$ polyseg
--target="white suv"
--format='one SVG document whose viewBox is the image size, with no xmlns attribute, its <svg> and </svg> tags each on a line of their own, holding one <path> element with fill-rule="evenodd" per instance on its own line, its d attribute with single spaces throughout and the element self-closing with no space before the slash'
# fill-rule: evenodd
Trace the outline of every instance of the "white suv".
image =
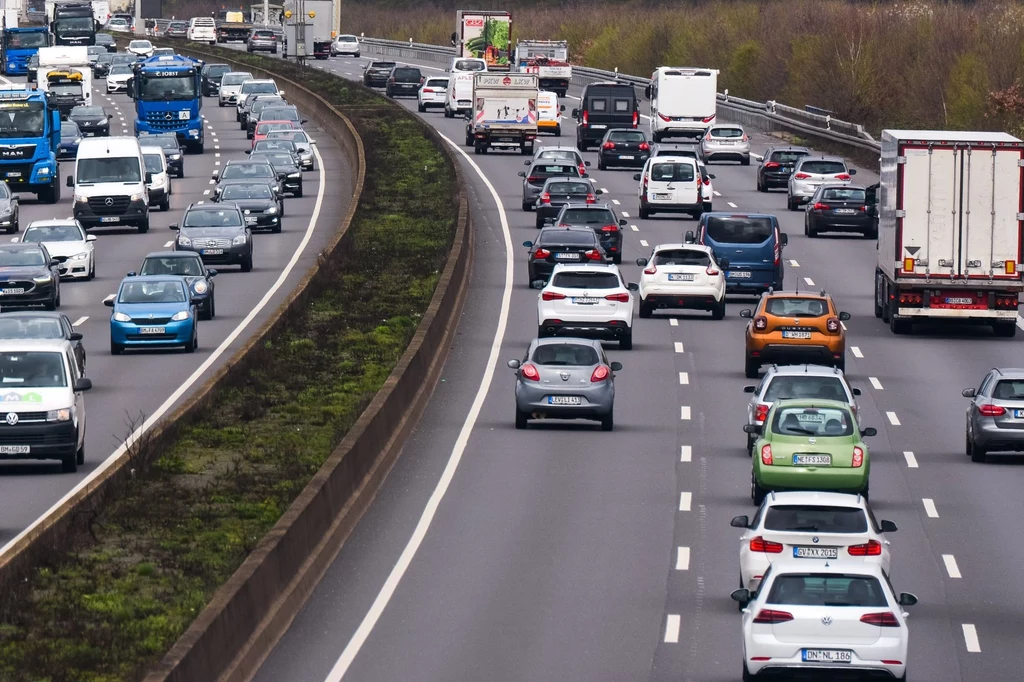
<svg viewBox="0 0 1024 682">
<path fill-rule="evenodd" d="M 448 77 L 431 77 L 426 79 L 424 84 L 420 88 L 418 92 L 418 100 L 417 107 L 419 112 L 425 112 L 429 107 L 444 108 L 445 104 L 449 81 Z"/>
<path fill-rule="evenodd" d="M 617 341 L 621 350 L 630 350 L 632 346 L 633 297 L 631 292 L 638 289 L 636 284 L 625 284 L 617 267 L 612 264 L 557 264 L 547 282 L 538 296 L 538 336 L 542 338 L 559 335 Z"/>
<path fill-rule="evenodd" d="M 644 268 L 639 284 L 640 301 L 639 308 L 641 318 L 649 318 L 656 309 L 694 309 L 710 311 L 714 320 L 724 319 L 726 309 L 725 270 L 729 265 L 728 259 L 716 260 L 711 248 L 702 244 L 660 244 L 654 247 L 651 257 L 637 259 L 637 265 Z"/>
</svg>

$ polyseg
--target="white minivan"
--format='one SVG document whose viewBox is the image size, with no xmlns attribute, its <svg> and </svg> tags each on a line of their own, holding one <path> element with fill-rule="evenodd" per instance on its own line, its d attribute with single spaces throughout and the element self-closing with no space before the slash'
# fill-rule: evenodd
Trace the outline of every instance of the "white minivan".
<svg viewBox="0 0 1024 682">
<path fill-rule="evenodd" d="M 445 117 L 452 118 L 470 111 L 472 107 L 474 72 L 453 72 L 450 78 L 444 108 Z"/>
<path fill-rule="evenodd" d="M 189 20 L 187 31 L 187 40 L 195 42 L 206 42 L 212 45 L 216 45 L 216 21 L 211 17 L 194 17 Z"/>
<path fill-rule="evenodd" d="M 151 174 L 147 171 L 139 140 L 128 136 L 104 137 L 84 138 L 80 143 L 73 174 L 68 177 L 67 186 L 74 188 L 73 209 L 74 218 L 87 229 L 101 226 L 120 225 L 135 225 L 143 234 L 149 230 L 149 202 L 147 184 L 152 182 Z"/>
<path fill-rule="evenodd" d="M 704 207 L 701 178 L 696 159 L 682 156 L 658 156 L 649 158 L 641 173 L 634 175 L 634 179 L 640 182 L 638 193 L 640 218 L 645 219 L 656 213 L 689 213 L 694 219 L 699 219 Z"/>
<path fill-rule="evenodd" d="M 717 107 L 717 84 L 718 70 L 705 68 L 671 67 L 659 67 L 652 73 L 651 82 L 645 89 L 645 95 L 651 102 L 650 128 L 652 140 L 657 143 L 666 137 L 679 136 L 701 137 L 706 129 L 715 122 Z"/>
</svg>

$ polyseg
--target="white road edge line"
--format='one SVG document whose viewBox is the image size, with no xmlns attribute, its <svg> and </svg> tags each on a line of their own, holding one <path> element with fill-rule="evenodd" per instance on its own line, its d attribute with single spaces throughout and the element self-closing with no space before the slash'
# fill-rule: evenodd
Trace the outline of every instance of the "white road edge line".
<svg viewBox="0 0 1024 682">
<path fill-rule="evenodd" d="M 885 414 L 892 425 L 897 426 L 901 425 L 901 424 L 895 412 L 889 411 Z"/>
<path fill-rule="evenodd" d="M 869 381 L 874 389 L 879 390 L 884 390 L 882 385 L 877 378 L 872 376 L 873 377 L 869 377 Z"/>
<path fill-rule="evenodd" d="M 968 652 L 973 653 L 980 653 L 981 651 L 980 644 L 975 625 L 964 623 L 962 627 L 966 647 Z"/>
<path fill-rule="evenodd" d="M 919 468 L 918 463 L 915 456 L 913 452 L 909 451 L 904 451 L 903 454 L 906 460 L 908 468 Z"/>
<path fill-rule="evenodd" d="M 677 548 L 677 555 L 675 569 L 678 570 L 689 570 L 690 558 L 690 548 L 688 547 L 681 546 Z"/>
<path fill-rule="evenodd" d="M 858 358 L 862 358 L 864 357 L 859 347 L 855 346 L 851 346 L 851 350 L 854 356 Z"/>
<path fill-rule="evenodd" d="M 800 267 L 799 263 L 795 260 L 791 259 L 790 262 L 790 266 L 793 267 Z"/>
<path fill-rule="evenodd" d="M 679 511 L 691 511 L 692 497 L 692 492 L 681 492 L 680 495 Z"/>
<path fill-rule="evenodd" d="M 664 638 L 664 643 L 678 643 L 681 623 L 681 616 L 677 614 L 667 614 Z"/>
<path fill-rule="evenodd" d="M 441 476 L 423 511 L 411 536 L 371 606 L 325 679 L 325 682 L 340 682 L 380 618 L 415 556 L 450 485 L 460 463 L 490 387 L 498 361 L 509 315 L 514 267 L 512 239 L 506 213 L 497 190 L 472 158 L 448 137 L 438 133 L 442 139 L 454 148 L 476 172 L 489 191 L 497 207 L 505 244 L 505 279 L 499 316 L 489 355 L 478 390 Z"/>
<path fill-rule="evenodd" d="M 730 201 L 727 201 L 728 206 L 732 208 L 738 208 L 737 204 L 734 203 Z"/>
<path fill-rule="evenodd" d="M 163 248 L 170 248 L 174 246 L 174 240 L 172 240 L 165 243 Z"/>
<path fill-rule="evenodd" d="M 692 462 L 692 446 L 687 445 L 681 446 L 680 462 Z"/>
<path fill-rule="evenodd" d="M 940 518 L 935 504 L 933 499 L 929 498 L 923 498 L 922 500 L 926 513 L 929 518 Z"/>
<path fill-rule="evenodd" d="M 942 557 L 945 567 L 950 578 L 955 579 L 960 579 L 962 577 L 955 558 L 953 554 L 943 554 Z"/>
</svg>

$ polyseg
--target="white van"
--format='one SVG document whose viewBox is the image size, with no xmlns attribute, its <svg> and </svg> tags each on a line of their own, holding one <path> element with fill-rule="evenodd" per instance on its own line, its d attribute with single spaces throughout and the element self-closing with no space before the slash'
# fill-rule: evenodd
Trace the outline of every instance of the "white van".
<svg viewBox="0 0 1024 682">
<path fill-rule="evenodd" d="M 470 111 L 472 107 L 474 72 L 454 72 L 450 78 L 444 108 L 445 117 L 451 118 Z"/>
<path fill-rule="evenodd" d="M 60 460 L 64 473 L 74 473 L 84 462 L 84 449 L 86 422 L 83 392 L 93 387 L 91 380 L 82 376 L 71 343 L 63 339 L 0 340 L 0 390 L 3 396 L 3 417 L 0 424 L 0 460 Z"/>
<path fill-rule="evenodd" d="M 561 134 L 561 128 L 560 124 L 561 116 L 565 109 L 565 106 L 558 103 L 558 98 L 557 93 L 546 91 L 540 91 L 537 98 L 538 128 L 538 133 L 550 133 L 559 138 Z"/>
<path fill-rule="evenodd" d="M 114 225 L 135 225 L 142 234 L 149 230 L 149 204 L 147 184 L 152 182 L 151 174 L 147 172 L 139 141 L 136 137 L 112 136 L 107 137 L 84 138 L 79 146 L 74 173 L 67 178 L 67 185 L 74 188 L 73 209 L 74 218 L 86 228 Z"/>
<path fill-rule="evenodd" d="M 709 126 L 715 123 L 717 107 L 717 84 L 718 70 L 703 68 L 673 67 L 659 67 L 653 72 L 650 83 L 645 90 L 645 95 L 651 102 L 651 137 L 654 142 L 658 142 L 665 137 L 676 136 L 700 137 Z"/>
<path fill-rule="evenodd" d="M 696 219 L 700 218 L 704 207 L 701 178 L 696 159 L 680 156 L 656 156 L 648 159 L 641 173 L 634 175 L 634 179 L 640 182 L 638 193 L 640 218 L 645 219 L 656 213 L 688 213 Z"/>
<path fill-rule="evenodd" d="M 211 17 L 194 17 L 189 20 L 187 31 L 187 40 L 195 42 L 207 42 L 212 45 L 216 45 L 216 25 L 215 20 Z"/>
</svg>

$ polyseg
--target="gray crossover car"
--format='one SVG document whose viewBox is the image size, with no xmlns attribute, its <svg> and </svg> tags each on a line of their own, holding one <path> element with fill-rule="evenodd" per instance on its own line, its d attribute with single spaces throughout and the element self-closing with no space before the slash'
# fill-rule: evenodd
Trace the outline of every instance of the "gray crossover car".
<svg viewBox="0 0 1024 682">
<path fill-rule="evenodd" d="M 600 421 L 603 431 L 613 431 L 614 373 L 622 369 L 621 363 L 608 361 L 600 341 L 580 338 L 548 338 L 533 340 L 522 360 L 511 360 L 506 364 L 517 372 L 516 393 L 516 429 L 525 429 L 530 419 L 554 418 L 559 419 L 587 419 Z"/>
<path fill-rule="evenodd" d="M 743 165 L 750 165 L 750 147 L 749 138 L 742 126 L 734 124 L 722 124 L 709 127 L 701 140 L 700 146 L 703 159 L 707 163 L 720 160 L 731 160 L 738 161 Z"/>
<path fill-rule="evenodd" d="M 238 264 L 243 272 L 251 271 L 253 263 L 253 250 L 252 233 L 245 220 L 242 209 L 233 204 L 224 203 L 209 205 L 190 205 L 186 210 L 180 224 L 171 224 L 170 229 L 179 232 L 173 248 L 177 251 L 192 251 L 200 254 L 205 264 Z"/>
<path fill-rule="evenodd" d="M 852 176 L 856 174 L 856 170 L 848 167 L 846 161 L 841 157 L 813 156 L 805 156 L 796 160 L 793 172 L 788 181 L 788 194 L 787 203 L 789 210 L 796 210 L 810 199 L 821 185 L 849 185 L 852 181 Z"/>
<path fill-rule="evenodd" d="M 523 186 L 522 207 L 523 211 L 531 211 L 535 206 L 538 198 L 547 179 L 553 177 L 559 177 L 570 179 L 588 178 L 589 174 L 585 172 L 585 166 L 581 167 L 571 161 L 557 160 L 540 160 L 532 163 L 528 171 L 522 171 L 517 174 L 523 178 Z"/>
<path fill-rule="evenodd" d="M 969 388 L 962 391 L 963 396 L 972 399 L 967 411 L 966 422 L 966 453 L 975 462 L 984 462 L 988 452 L 1001 451 L 1024 452 L 1024 368 L 993 368 L 986 375 L 977 389 Z"/>
</svg>

